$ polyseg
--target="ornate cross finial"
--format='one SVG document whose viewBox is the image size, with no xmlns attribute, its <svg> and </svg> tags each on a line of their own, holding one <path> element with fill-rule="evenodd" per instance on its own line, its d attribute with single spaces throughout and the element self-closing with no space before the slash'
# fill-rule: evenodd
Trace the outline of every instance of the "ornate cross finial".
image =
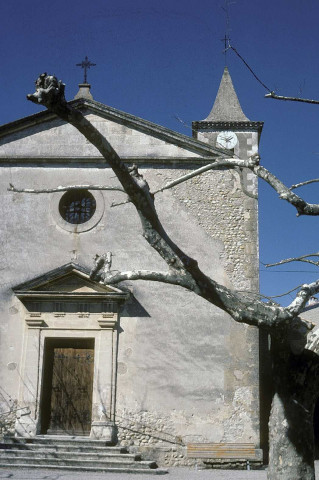
<svg viewBox="0 0 319 480">
<path fill-rule="evenodd" d="M 84 60 L 80 63 L 76 64 L 76 66 L 79 66 L 84 69 L 84 84 L 87 84 L 87 69 L 88 69 L 92 66 L 96 66 L 96 64 L 92 63 L 89 61 L 87 55 Z"/>
</svg>

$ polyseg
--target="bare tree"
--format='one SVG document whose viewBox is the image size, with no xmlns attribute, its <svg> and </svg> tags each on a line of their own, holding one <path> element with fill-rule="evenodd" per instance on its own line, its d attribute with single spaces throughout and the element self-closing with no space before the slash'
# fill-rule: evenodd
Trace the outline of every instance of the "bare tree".
<svg viewBox="0 0 319 480">
<path fill-rule="evenodd" d="M 299 97 L 294 97 L 278 95 L 273 91 L 272 91 L 265 95 L 265 98 L 272 98 L 277 100 L 290 101 L 306 103 L 315 104 L 319 104 L 319 100 L 307 99 Z"/>
<path fill-rule="evenodd" d="M 200 296 L 229 314 L 237 322 L 253 325 L 268 332 L 271 337 L 271 348 L 274 390 L 269 424 L 270 428 L 270 460 L 268 472 L 268 480 L 314 480 L 314 452 L 313 413 L 319 390 L 319 330 L 315 330 L 313 324 L 304 320 L 300 316 L 308 300 L 319 291 L 319 280 L 301 286 L 292 302 L 285 308 L 271 301 L 266 303 L 247 293 L 240 293 L 225 287 L 206 275 L 198 266 L 197 261 L 186 254 L 169 237 L 157 214 L 153 198 L 157 192 L 151 192 L 147 183 L 135 166 L 128 168 L 121 160 L 106 138 L 77 110 L 68 105 L 64 97 L 64 84 L 52 76 L 43 73 L 36 82 L 36 93 L 27 96 L 29 100 L 42 105 L 79 130 L 99 151 L 115 173 L 130 201 L 134 205 L 140 218 L 144 238 L 157 253 L 163 258 L 168 266 L 166 271 L 139 270 L 114 273 L 103 265 L 103 257 L 97 267 L 93 269 L 96 276 L 97 269 L 102 271 L 101 277 L 105 283 L 111 284 L 127 280 L 150 280 L 182 286 Z M 298 215 L 319 215 L 319 204 L 310 204 L 292 191 L 296 186 L 289 188 L 260 164 L 260 157 L 256 154 L 248 160 L 229 158 L 229 154 L 221 152 L 220 157 L 212 160 L 209 164 L 165 186 L 161 190 L 171 187 L 205 171 L 222 167 L 232 169 L 245 167 L 270 185 L 278 194 L 280 198 L 290 203 L 296 210 Z M 10 190 L 39 193 L 47 190 L 18 190 L 11 184 Z M 111 187 L 93 186 L 97 189 L 108 189 Z M 68 190 L 75 187 L 64 186 L 62 190 Z M 81 188 L 93 188 L 86 185 Z"/>
</svg>

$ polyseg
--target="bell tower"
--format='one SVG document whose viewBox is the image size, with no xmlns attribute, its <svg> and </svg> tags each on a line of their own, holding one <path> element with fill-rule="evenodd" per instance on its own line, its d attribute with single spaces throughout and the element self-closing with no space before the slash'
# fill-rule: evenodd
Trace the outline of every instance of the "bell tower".
<svg viewBox="0 0 319 480">
<path fill-rule="evenodd" d="M 250 121 L 244 113 L 239 102 L 228 68 L 225 67 L 215 101 L 212 109 L 206 119 L 192 122 L 193 137 L 201 141 L 208 143 L 213 146 L 219 148 L 227 149 L 240 158 L 245 159 L 258 152 L 258 148 L 263 122 L 258 122 Z"/>
<path fill-rule="evenodd" d="M 236 169 L 215 171 L 210 180 L 216 195 L 214 206 L 218 205 L 218 214 L 215 221 L 218 228 L 212 233 L 223 242 L 225 269 L 235 288 L 241 291 L 259 292 L 258 213 L 258 202 L 257 198 L 258 188 L 257 177 L 247 168 Z M 206 119 L 192 122 L 193 137 L 214 147 L 229 150 L 229 156 L 247 159 L 258 152 L 260 138 L 263 126 L 263 122 L 252 121 L 244 114 L 235 90 L 227 67 L 225 67 L 214 104 Z M 260 385 L 267 385 L 264 380 L 266 375 L 267 365 L 265 359 L 268 343 L 267 335 L 251 327 L 235 324 L 232 328 L 229 340 L 231 346 L 230 351 L 235 351 L 238 339 L 246 335 L 246 341 L 251 342 L 246 351 L 241 353 L 242 368 L 249 364 L 255 367 L 250 370 L 248 383 L 253 392 L 254 404 L 250 413 L 255 419 L 261 448 L 267 449 L 267 406 L 264 399 L 267 394 L 267 388 L 260 389 Z M 231 369 L 225 375 L 226 390 L 236 388 L 234 382 Z M 263 404 L 261 412 L 259 403 L 260 395 L 263 399 Z M 263 358 L 261 365 L 266 365 L 259 368 L 259 357 Z"/>
</svg>

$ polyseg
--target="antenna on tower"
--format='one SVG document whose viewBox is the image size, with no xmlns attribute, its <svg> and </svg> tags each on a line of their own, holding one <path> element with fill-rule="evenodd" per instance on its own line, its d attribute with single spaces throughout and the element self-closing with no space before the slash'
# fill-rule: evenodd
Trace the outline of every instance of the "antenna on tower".
<svg viewBox="0 0 319 480">
<path fill-rule="evenodd" d="M 230 18 L 229 9 L 230 5 L 232 5 L 236 3 L 235 1 L 225 0 L 224 1 L 224 6 L 221 7 L 222 9 L 225 13 L 225 33 L 224 37 L 221 41 L 225 42 L 224 43 L 224 48 L 223 53 L 225 57 L 225 66 L 227 66 L 227 50 L 231 47 L 230 42 L 230 34 L 231 30 L 230 23 Z"/>
</svg>

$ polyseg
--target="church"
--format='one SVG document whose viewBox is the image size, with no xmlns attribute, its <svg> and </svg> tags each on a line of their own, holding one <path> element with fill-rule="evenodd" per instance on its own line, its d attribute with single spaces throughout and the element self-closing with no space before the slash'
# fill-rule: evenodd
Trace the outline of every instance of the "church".
<svg viewBox="0 0 319 480">
<path fill-rule="evenodd" d="M 90 275 L 96 256 L 112 252 L 112 270 L 167 269 L 164 262 L 143 239 L 137 214 L 119 188 L 119 183 L 101 155 L 77 130 L 47 110 L 0 126 L 0 190 L 2 206 L 0 312 L 0 413 L 2 434 L 28 438 L 40 436 L 83 437 L 121 445 L 154 457 L 162 465 L 194 465 L 197 449 L 213 449 L 221 445 L 253 446 L 256 458 L 261 456 L 260 351 L 259 332 L 254 327 L 236 324 L 227 314 L 180 287 L 141 281 L 128 281 L 115 285 L 105 285 Z M 161 221 L 176 244 L 197 260 L 203 271 L 222 284 L 241 291 L 258 292 L 258 228 L 257 181 L 253 174 L 242 169 L 220 170 L 204 173 L 156 195 L 156 204 Z M 78 93 L 69 103 L 83 114 L 107 139 L 127 165 L 136 164 L 153 191 L 217 158 L 221 150 L 245 159 L 257 152 L 263 123 L 249 120 L 242 110 L 229 71 L 225 67 L 215 102 L 208 98 L 206 119 L 192 122 L 193 136 L 189 137 L 106 105 L 93 97 L 89 83 L 80 84 Z M 38 191 L 29 193 L 18 189 Z"/>
</svg>

